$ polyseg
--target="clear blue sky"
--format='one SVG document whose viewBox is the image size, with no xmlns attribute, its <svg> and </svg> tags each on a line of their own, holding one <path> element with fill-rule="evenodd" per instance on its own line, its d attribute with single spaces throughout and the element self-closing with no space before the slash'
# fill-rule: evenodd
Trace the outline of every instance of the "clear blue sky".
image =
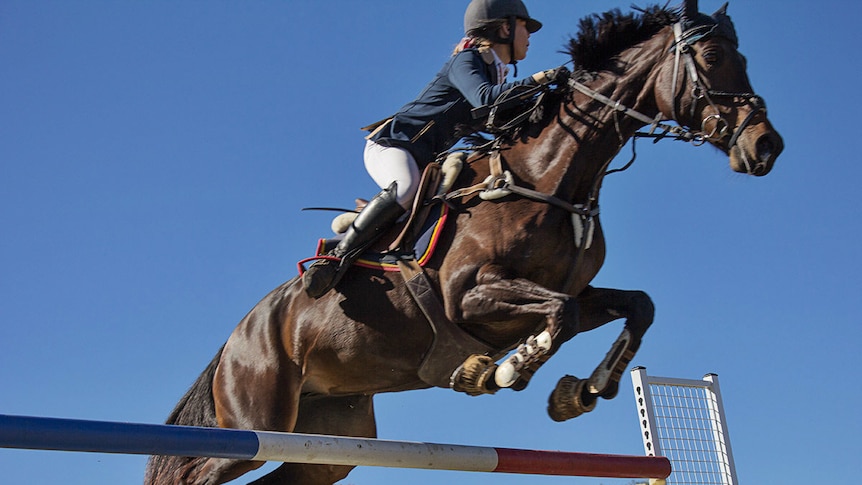
<svg viewBox="0 0 862 485">
<path fill-rule="evenodd" d="M 153 423 L 161 422 L 246 312 L 271 289 L 296 274 L 295 262 L 311 254 L 317 237 L 329 234 L 328 216 L 299 211 L 303 206 L 349 206 L 354 198 L 376 192 L 361 163 L 362 126 L 385 116 L 416 95 L 445 60 L 461 33 L 465 0 L 403 1 L 4 1 L 0 10 L 0 413 Z M 861 385 L 856 373 L 860 336 L 860 213 L 859 96 L 859 2 L 735 1 L 730 6 L 754 87 L 768 102 L 770 117 L 785 139 L 786 149 L 770 176 L 758 179 L 732 173 L 719 151 L 677 143 L 639 144 L 639 160 L 630 171 L 607 179 L 601 201 L 610 254 L 596 285 L 648 291 L 656 303 L 657 319 L 633 365 L 645 365 L 651 374 L 690 378 L 719 373 L 740 480 L 745 483 L 852 483 L 859 479 Z M 628 374 L 618 399 L 600 404 L 594 413 L 559 425 L 545 416 L 546 397 L 561 374 L 588 375 L 620 330 L 619 324 L 573 339 L 537 376 L 526 391 L 473 398 L 440 389 L 377 397 L 381 438 L 642 455 L 642 449 Z M 2 484 L 124 484 L 141 482 L 145 458 L 112 455 L 0 450 Z M 628 9 L 630 1 L 532 0 L 529 11 L 546 26 L 531 39 L 530 56 L 520 64 L 521 76 L 567 61 L 559 51 L 581 16 L 615 7 Z M 626 480 L 544 478 L 362 468 L 342 483 L 626 484 Z M 723 2 L 702 0 L 701 11 L 712 12 Z"/>
</svg>

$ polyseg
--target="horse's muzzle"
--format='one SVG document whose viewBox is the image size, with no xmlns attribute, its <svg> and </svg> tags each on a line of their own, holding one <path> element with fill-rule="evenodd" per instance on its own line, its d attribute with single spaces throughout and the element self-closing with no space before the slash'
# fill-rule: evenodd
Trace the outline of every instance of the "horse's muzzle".
<svg viewBox="0 0 862 485">
<path fill-rule="evenodd" d="M 738 141 L 729 151 L 731 168 L 735 171 L 756 176 L 764 176 L 771 171 L 775 161 L 783 150 L 784 146 L 782 137 L 770 127 L 766 129 L 751 127 L 740 137 Z M 759 133 L 751 133 L 751 131 L 759 131 Z"/>
</svg>

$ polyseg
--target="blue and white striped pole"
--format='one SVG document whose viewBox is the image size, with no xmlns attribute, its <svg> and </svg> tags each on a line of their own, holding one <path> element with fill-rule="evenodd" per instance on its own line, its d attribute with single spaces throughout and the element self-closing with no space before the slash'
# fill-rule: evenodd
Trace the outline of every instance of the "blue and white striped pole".
<svg viewBox="0 0 862 485">
<path fill-rule="evenodd" d="M 142 424 L 0 415 L 0 448 L 13 448 L 66 451 L 226 458 L 244 460 L 429 469 L 548 475 L 583 476 L 617 478 L 666 478 L 671 472 L 670 462 L 664 457 L 635 456 L 528 450 L 342 437 L 319 435 L 165 425 Z"/>
</svg>

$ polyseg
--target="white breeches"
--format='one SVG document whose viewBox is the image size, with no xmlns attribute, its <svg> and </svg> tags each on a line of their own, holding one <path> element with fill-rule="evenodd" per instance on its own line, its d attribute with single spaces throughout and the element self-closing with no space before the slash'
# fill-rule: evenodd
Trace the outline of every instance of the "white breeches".
<svg viewBox="0 0 862 485">
<path fill-rule="evenodd" d="M 364 152 L 364 161 L 366 169 L 374 181 L 382 188 L 388 187 L 393 181 L 397 183 L 396 197 L 399 204 L 408 211 L 411 207 L 420 181 L 421 174 L 414 158 L 407 150 L 397 147 L 384 146 L 368 140 Z"/>
</svg>

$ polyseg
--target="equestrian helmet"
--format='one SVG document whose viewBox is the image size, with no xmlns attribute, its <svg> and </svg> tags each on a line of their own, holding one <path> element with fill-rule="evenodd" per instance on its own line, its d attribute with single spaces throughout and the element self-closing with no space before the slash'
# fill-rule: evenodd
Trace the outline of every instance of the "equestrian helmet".
<svg viewBox="0 0 862 485">
<path fill-rule="evenodd" d="M 525 20 L 528 32 L 533 33 L 537 31 L 542 27 L 542 23 L 530 17 L 526 7 L 522 0 L 472 0 L 466 10 L 464 18 L 464 25 L 465 33 L 469 33 L 472 30 L 482 27 L 485 22 L 498 19 L 508 19 L 514 17 Z"/>
</svg>

